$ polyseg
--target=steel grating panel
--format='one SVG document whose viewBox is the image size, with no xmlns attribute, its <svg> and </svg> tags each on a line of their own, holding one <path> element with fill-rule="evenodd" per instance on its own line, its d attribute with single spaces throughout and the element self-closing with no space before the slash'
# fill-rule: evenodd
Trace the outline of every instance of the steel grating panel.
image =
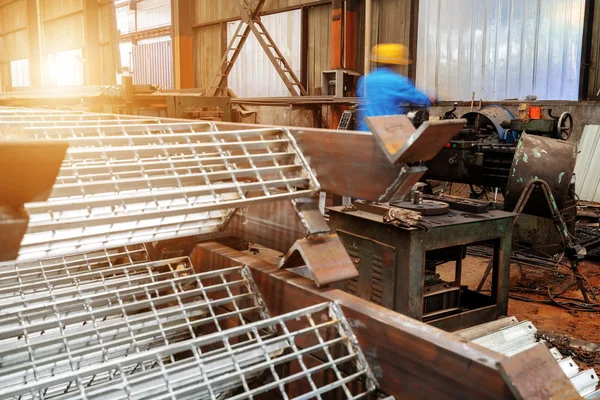
<svg viewBox="0 0 600 400">
<path fill-rule="evenodd" d="M 321 304 L 274 318 L 268 315 L 247 267 L 236 267 L 196 275 L 188 257 L 154 262 L 142 262 L 143 248 L 132 247 L 100 253 L 73 256 L 62 263 L 56 259 L 39 261 L 38 265 L 13 265 L 13 270 L 29 272 L 18 275 L 18 281 L 0 281 L 2 307 L 0 313 L 0 398 L 71 398 L 152 399 L 221 398 L 249 398 L 262 393 L 280 393 L 285 399 L 290 386 L 296 388 L 297 399 L 319 398 L 325 394 L 348 399 L 365 397 L 376 388 L 376 382 L 338 305 L 331 303 Z M 319 381 L 316 377 L 321 371 L 327 378 L 326 382 Z M 53 267 L 51 275 L 35 273 Z M 69 274 L 58 273 L 59 265 Z"/>
<path fill-rule="evenodd" d="M 319 190 L 318 182 L 289 131 L 283 128 L 242 130 L 219 132 L 214 124 L 193 122 L 141 123 L 132 120 L 124 122 L 112 119 L 108 124 L 57 126 L 50 122 L 45 126 L 18 127 L 18 131 L 7 134 L 35 139 L 66 140 L 71 144 L 48 202 L 26 204 L 30 217 L 29 229 L 22 242 L 18 260 L 29 260 L 192 235 L 215 232 L 221 227 L 234 209 L 262 202 L 310 196 Z M 258 196 L 247 197 L 248 192 L 256 192 Z"/>
</svg>

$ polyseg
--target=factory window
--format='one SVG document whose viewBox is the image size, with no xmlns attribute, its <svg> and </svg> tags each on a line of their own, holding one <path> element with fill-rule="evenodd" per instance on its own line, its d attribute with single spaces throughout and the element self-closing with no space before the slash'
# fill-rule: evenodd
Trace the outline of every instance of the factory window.
<svg viewBox="0 0 600 400">
<path fill-rule="evenodd" d="M 435 91 L 441 100 L 471 100 L 474 94 L 475 100 L 523 99 L 530 94 L 544 100 L 577 100 L 578 96 L 585 0 L 540 0 L 522 1 L 500 0 L 461 0 L 458 7 L 454 1 L 440 0 L 421 0 L 419 9 L 417 64 L 417 85 L 424 90 Z"/>
<path fill-rule="evenodd" d="M 48 55 L 47 60 L 47 80 L 46 84 L 50 86 L 79 86 L 83 85 L 83 61 L 81 49 L 60 52 Z"/>
<path fill-rule="evenodd" d="M 29 77 L 29 63 L 28 59 L 22 59 L 20 60 L 15 60 L 10 62 L 11 75 L 11 79 L 12 87 L 26 87 L 30 86 Z"/>
<path fill-rule="evenodd" d="M 290 93 L 263 49 L 253 34 L 250 34 L 228 78 L 228 86 L 240 97 L 266 97 L 289 96 Z M 298 77 L 300 75 L 301 61 L 301 11 L 297 10 L 260 17 L 262 22 L 278 47 Z M 228 23 L 228 40 L 230 41 L 235 33 L 238 22 Z"/>
</svg>

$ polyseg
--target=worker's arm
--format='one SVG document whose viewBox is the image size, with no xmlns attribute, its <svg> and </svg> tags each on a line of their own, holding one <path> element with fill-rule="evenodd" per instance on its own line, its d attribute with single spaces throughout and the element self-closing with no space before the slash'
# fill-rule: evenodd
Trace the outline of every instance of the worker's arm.
<svg viewBox="0 0 600 400">
<path fill-rule="evenodd" d="M 416 89 L 412 82 L 407 78 L 403 76 L 398 76 L 394 83 L 393 87 L 397 98 L 398 103 L 408 103 L 414 105 L 432 106 L 432 104 L 430 99 L 427 95 Z"/>
</svg>

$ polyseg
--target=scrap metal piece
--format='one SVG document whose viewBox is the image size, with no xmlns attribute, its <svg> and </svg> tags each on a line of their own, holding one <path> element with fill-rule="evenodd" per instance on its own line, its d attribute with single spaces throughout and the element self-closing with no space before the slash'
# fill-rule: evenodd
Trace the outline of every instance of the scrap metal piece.
<svg viewBox="0 0 600 400">
<path fill-rule="evenodd" d="M 364 120 L 373 133 L 375 139 L 389 160 L 392 164 L 411 163 L 430 160 L 434 158 L 449 140 L 453 138 L 467 122 L 465 119 L 432 121 L 426 121 L 416 130 L 407 115 L 396 115 L 393 116 L 368 117 Z"/>
<path fill-rule="evenodd" d="M 278 264 L 278 268 L 292 268 L 296 272 L 313 280 L 318 287 L 339 282 L 358 277 L 358 271 L 352 260 L 349 256 L 343 244 L 338 236 L 334 234 L 319 236 L 301 239 L 295 242 Z"/>
<path fill-rule="evenodd" d="M 514 210 L 521 195 L 531 180 L 543 180 L 549 185 L 559 210 L 563 209 L 569 193 L 574 171 L 577 153 L 574 145 L 566 141 L 527 134 L 522 134 L 518 143 L 509 178 L 505 200 L 505 210 L 509 211 Z M 544 217 L 549 217 L 543 194 L 535 192 L 524 212 L 528 214 Z"/>
<path fill-rule="evenodd" d="M 305 228 L 307 236 L 329 233 L 330 230 L 324 217 L 319 208 L 319 201 L 318 197 L 309 197 L 305 198 L 300 198 L 291 200 L 294 207 L 299 217 L 301 222 Z"/>
<path fill-rule="evenodd" d="M 554 359 L 548 351 L 545 345 L 540 343 L 528 350 L 522 352 L 512 357 L 508 357 L 500 361 L 497 365 L 501 374 L 514 396 L 519 400 L 544 400 L 552 398 L 559 399 L 580 399 L 581 397 L 567 377 L 559 367 Z"/>
</svg>

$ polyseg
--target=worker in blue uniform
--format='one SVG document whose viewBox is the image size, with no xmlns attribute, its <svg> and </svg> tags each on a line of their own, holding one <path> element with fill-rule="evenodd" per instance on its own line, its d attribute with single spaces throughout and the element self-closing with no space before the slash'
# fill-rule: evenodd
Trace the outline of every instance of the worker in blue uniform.
<svg viewBox="0 0 600 400">
<path fill-rule="evenodd" d="M 364 119 L 366 117 L 405 114 L 402 104 L 408 103 L 414 105 L 430 106 L 432 101 L 427 95 L 417 90 L 411 80 L 399 73 L 400 67 L 411 63 L 406 46 L 399 44 L 380 44 L 373 47 L 371 59 L 375 64 L 375 69 L 370 73 L 360 78 L 357 88 L 357 95 L 363 99 L 362 106 L 358 111 L 358 130 L 363 131 L 369 131 Z"/>
</svg>

